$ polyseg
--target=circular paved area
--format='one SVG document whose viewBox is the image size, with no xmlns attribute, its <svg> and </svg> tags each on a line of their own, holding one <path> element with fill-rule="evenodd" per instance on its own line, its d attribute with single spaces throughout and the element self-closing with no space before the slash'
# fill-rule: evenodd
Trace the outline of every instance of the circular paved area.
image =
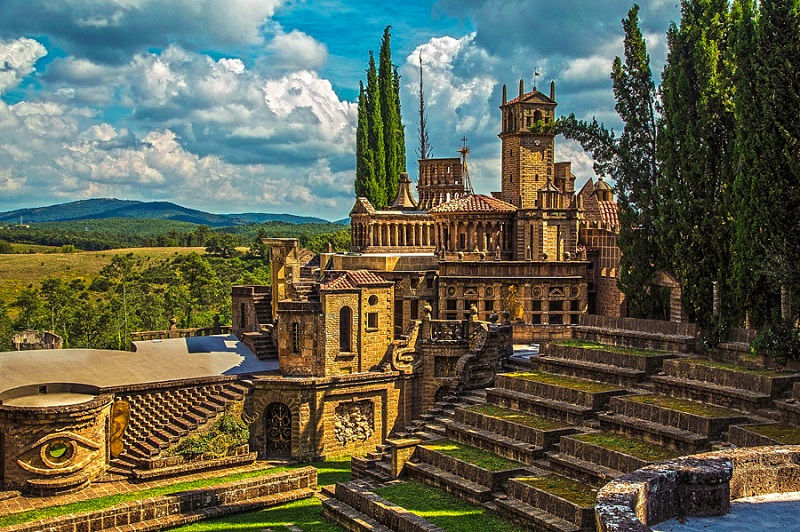
<svg viewBox="0 0 800 532">
<path fill-rule="evenodd" d="M 724 532 L 763 531 L 800 532 L 800 491 L 791 493 L 764 495 L 739 499 L 732 502 L 730 512 L 724 516 L 703 518 L 697 517 L 690 517 L 670 520 L 651 527 L 654 532 Z"/>
</svg>

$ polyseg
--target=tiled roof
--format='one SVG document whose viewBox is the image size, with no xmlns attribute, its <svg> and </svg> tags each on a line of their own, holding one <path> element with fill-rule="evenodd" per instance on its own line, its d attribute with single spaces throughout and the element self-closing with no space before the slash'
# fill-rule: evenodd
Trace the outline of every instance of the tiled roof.
<svg viewBox="0 0 800 532">
<path fill-rule="evenodd" d="M 519 96 L 511 100 L 507 101 L 504 105 L 513 104 L 518 102 L 527 100 L 535 95 L 540 96 L 543 101 L 547 103 L 556 103 L 547 96 L 536 89 L 532 91 L 524 94 L 520 97 Z"/>
<path fill-rule="evenodd" d="M 453 200 L 430 209 L 430 213 L 460 213 L 483 212 L 506 213 L 514 213 L 517 209 L 515 206 L 498 199 L 480 194 L 473 194 Z"/>
<path fill-rule="evenodd" d="M 600 212 L 600 216 L 603 223 L 613 226 L 619 226 L 619 221 L 617 212 L 618 208 L 616 202 L 612 201 L 598 201 Z"/>
<path fill-rule="evenodd" d="M 386 284 L 388 282 L 374 273 L 366 270 L 357 270 L 353 271 L 348 271 L 328 281 L 320 287 L 323 290 L 341 290 L 354 289 L 366 285 Z"/>
</svg>

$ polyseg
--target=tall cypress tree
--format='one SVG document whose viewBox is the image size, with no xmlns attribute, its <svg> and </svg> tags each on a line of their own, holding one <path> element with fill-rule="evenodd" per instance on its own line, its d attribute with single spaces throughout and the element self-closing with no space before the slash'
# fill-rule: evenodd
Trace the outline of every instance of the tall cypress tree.
<svg viewBox="0 0 800 532">
<path fill-rule="evenodd" d="M 758 189 L 762 197 L 757 200 L 767 214 L 761 217 L 765 226 L 764 253 L 766 270 L 776 288 L 785 287 L 793 291 L 796 299 L 800 282 L 800 248 L 797 244 L 797 235 L 800 230 L 800 129 L 797 118 L 800 113 L 800 0 L 772 0 L 760 3 L 759 40 L 760 77 L 756 101 L 760 104 L 758 159 L 756 166 L 759 171 Z"/>
<path fill-rule="evenodd" d="M 384 128 L 381 110 L 381 96 L 374 56 L 370 50 L 369 66 L 367 72 L 367 85 L 366 89 L 367 99 L 367 114 L 368 148 L 371 153 L 371 158 L 374 169 L 374 178 L 378 188 L 374 198 L 369 198 L 372 204 L 377 208 L 381 208 L 387 205 L 385 146 L 384 141 Z"/>
<path fill-rule="evenodd" d="M 356 168 L 355 191 L 357 197 L 366 197 L 371 203 L 375 203 L 382 193 L 382 188 L 378 184 L 375 178 L 375 171 L 373 159 L 373 153 L 369 148 L 369 128 L 368 97 L 363 82 L 359 82 L 358 119 L 356 135 Z"/>
<path fill-rule="evenodd" d="M 560 121 L 559 129 L 565 136 L 579 141 L 586 150 L 592 153 L 597 174 L 611 176 L 616 182 L 615 190 L 619 207 L 620 229 L 618 244 L 622 252 L 619 287 L 627 296 L 630 314 L 637 317 L 648 317 L 654 312 L 658 303 L 651 292 L 655 267 L 662 264 L 655 238 L 655 221 L 658 216 L 658 188 L 660 171 L 656 157 L 656 92 L 645 42 L 638 24 L 639 7 L 635 4 L 622 22 L 624 33 L 624 60 L 615 58 L 611 75 L 616 103 L 615 109 L 625 125 L 619 138 L 595 121 L 589 122 L 575 120 L 574 115 Z"/>
<path fill-rule="evenodd" d="M 733 116 L 730 107 L 731 98 L 728 72 L 724 54 L 728 25 L 728 0 L 683 0 L 680 28 L 672 24 L 667 36 L 669 50 L 662 83 L 663 120 L 660 134 L 659 154 L 663 171 L 662 202 L 656 227 L 662 255 L 670 260 L 671 269 L 681 282 L 683 301 L 691 319 L 703 325 L 712 323 L 712 282 L 716 280 L 722 293 L 729 278 L 730 250 L 729 190 L 732 180 Z"/>
<path fill-rule="evenodd" d="M 391 59 L 391 26 L 387 26 L 384 31 L 379 56 L 378 81 L 378 89 L 380 93 L 380 112 L 383 123 L 383 134 L 385 161 L 386 191 L 387 202 L 391 202 L 396 198 L 399 177 L 398 164 L 398 140 L 400 129 L 400 121 L 398 113 L 399 107 L 398 96 L 395 91 L 394 80 L 394 70 Z"/>
</svg>

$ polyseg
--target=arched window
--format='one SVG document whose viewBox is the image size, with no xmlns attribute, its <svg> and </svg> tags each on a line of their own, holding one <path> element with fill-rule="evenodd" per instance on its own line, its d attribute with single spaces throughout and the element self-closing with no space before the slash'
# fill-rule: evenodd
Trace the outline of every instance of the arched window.
<svg viewBox="0 0 800 532">
<path fill-rule="evenodd" d="M 339 324 L 339 335 L 340 343 L 339 350 L 342 352 L 352 352 L 352 311 L 350 307 L 345 306 L 340 309 Z"/>
<path fill-rule="evenodd" d="M 542 112 L 538 110 L 534 112 L 534 123 L 535 123 L 543 120 Z"/>
</svg>

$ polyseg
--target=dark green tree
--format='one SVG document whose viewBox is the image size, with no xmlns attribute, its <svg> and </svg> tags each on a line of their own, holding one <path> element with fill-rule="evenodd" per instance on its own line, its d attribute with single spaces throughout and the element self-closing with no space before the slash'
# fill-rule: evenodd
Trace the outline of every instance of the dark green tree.
<svg viewBox="0 0 800 532">
<path fill-rule="evenodd" d="M 405 127 L 402 121 L 402 117 L 400 93 L 400 76 L 396 65 L 393 70 L 393 87 L 396 106 L 395 116 L 397 117 L 396 129 L 397 128 L 395 143 L 397 148 L 397 175 L 399 180 L 399 174 L 406 171 L 406 159 L 405 136 Z"/>
<path fill-rule="evenodd" d="M 680 26 L 672 25 L 667 33 L 668 53 L 662 84 L 663 117 L 659 134 L 659 157 L 662 168 L 661 205 L 656 226 L 662 256 L 669 260 L 669 268 L 681 282 L 683 301 L 690 319 L 704 326 L 712 323 L 712 303 L 713 283 L 717 282 L 725 305 L 731 301 L 726 284 L 729 278 L 731 227 L 729 203 L 733 172 L 732 168 L 734 127 L 731 105 L 732 98 L 726 51 L 729 16 L 727 0 L 683 0 Z"/>
<path fill-rule="evenodd" d="M 360 82 L 358 109 L 358 120 L 356 136 L 356 168 L 355 191 L 357 197 L 365 197 L 375 206 L 382 194 L 382 188 L 376 180 L 373 152 L 370 148 L 369 137 L 369 115 L 368 96 L 362 82 Z"/>
<path fill-rule="evenodd" d="M 396 197 L 400 170 L 404 165 L 399 165 L 399 142 L 401 138 L 402 127 L 400 122 L 399 109 L 399 96 L 396 92 L 394 82 L 394 70 L 391 59 L 391 26 L 387 26 L 384 31 L 379 54 L 378 85 L 380 96 L 380 112 L 383 128 L 383 134 L 385 163 L 385 193 L 387 202 L 391 203 Z"/>
<path fill-rule="evenodd" d="M 617 137 L 596 121 L 589 122 L 577 120 L 573 115 L 559 121 L 559 131 L 568 137 L 579 141 L 585 150 L 593 154 L 596 173 L 613 177 L 619 208 L 620 232 L 618 243 L 622 252 L 619 287 L 627 296 L 630 314 L 637 317 L 647 317 L 656 312 L 659 301 L 652 292 L 653 273 L 661 261 L 655 237 L 655 221 L 658 216 L 658 191 L 660 171 L 657 160 L 656 127 L 656 112 L 657 96 L 645 42 L 638 23 L 639 5 L 634 5 L 622 23 L 624 31 L 624 59 L 615 58 L 611 75 L 616 103 L 615 108 L 624 125 L 621 135 Z"/>
<path fill-rule="evenodd" d="M 376 208 L 386 207 L 388 199 L 386 195 L 386 166 L 383 119 L 381 115 L 381 96 L 374 56 L 371 51 L 367 73 L 367 82 L 366 91 L 367 95 L 368 141 L 368 148 L 371 154 L 377 191 L 376 198 L 370 200 Z"/>
</svg>

